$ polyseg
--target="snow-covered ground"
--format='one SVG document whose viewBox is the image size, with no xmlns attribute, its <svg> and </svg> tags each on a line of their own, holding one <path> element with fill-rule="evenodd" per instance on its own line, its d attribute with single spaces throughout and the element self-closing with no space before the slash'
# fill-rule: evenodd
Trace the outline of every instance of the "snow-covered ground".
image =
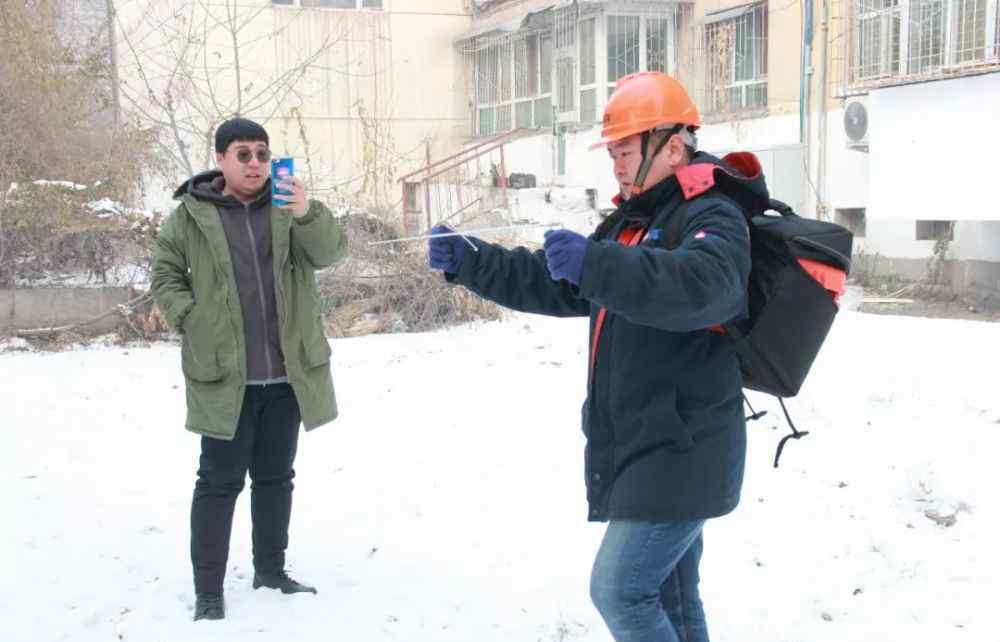
<svg viewBox="0 0 1000 642">
<path fill-rule="evenodd" d="M 602 220 L 598 210 L 612 206 L 608 196 L 604 194 L 604 202 L 597 201 L 594 208 L 590 206 L 585 186 L 570 185 L 540 186 L 539 187 L 507 190 L 507 209 L 500 206 L 501 200 L 498 192 L 492 192 L 483 199 L 497 205 L 497 209 L 477 212 L 470 210 L 457 219 L 445 221 L 449 226 L 491 242 L 503 241 L 507 245 L 521 243 L 543 244 L 545 231 L 553 227 L 569 229 L 585 235 L 591 234 Z M 484 228 L 490 231 L 481 232 Z"/>
<path fill-rule="evenodd" d="M 514 315 L 503 321 L 426 334 L 374 336 L 333 341 L 335 374 L 342 418 L 301 438 L 289 563 L 293 575 L 320 588 L 317 596 L 251 590 L 248 498 L 239 500 L 226 588 L 228 620 L 193 623 L 188 545 L 189 507 L 199 440 L 182 429 L 184 402 L 178 348 L 164 343 L 150 348 L 95 347 L 54 354 L 9 350 L 0 355 L 2 411 L 0 569 L 0 641 L 52 641 L 489 641 L 610 641 L 588 598 L 588 574 L 603 526 L 586 522 L 579 415 L 585 380 L 585 322 Z M 744 498 L 736 512 L 707 526 L 702 588 L 715 642 L 990 642 L 1000 639 L 993 610 L 999 593 L 1000 399 L 996 392 L 1000 326 L 983 323 L 842 313 L 803 393 L 788 405 L 806 439 L 788 444 L 779 470 L 770 467 L 774 448 L 785 430 L 778 406 L 764 396 L 751 399 L 770 414 L 752 425 Z"/>
</svg>

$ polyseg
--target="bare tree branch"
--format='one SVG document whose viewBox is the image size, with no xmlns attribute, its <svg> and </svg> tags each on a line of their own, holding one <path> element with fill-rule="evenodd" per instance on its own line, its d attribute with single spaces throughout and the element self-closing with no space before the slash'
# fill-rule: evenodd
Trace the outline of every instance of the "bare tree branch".
<svg viewBox="0 0 1000 642">
<path fill-rule="evenodd" d="M 190 0 L 164 20 L 154 0 L 150 0 L 147 12 L 136 25 L 125 27 L 119 15 L 119 30 L 126 44 L 134 73 L 144 91 L 141 95 L 129 86 L 125 101 L 134 118 L 159 128 L 171 141 L 172 152 L 168 156 L 174 166 L 190 176 L 196 169 L 196 156 L 207 167 L 213 151 L 212 134 L 218 123 L 236 114 L 254 115 L 265 122 L 288 111 L 289 102 L 303 99 L 296 87 L 323 59 L 327 51 L 346 38 L 343 26 L 327 34 L 320 43 L 268 77 L 248 73 L 247 49 L 283 35 L 288 38 L 288 29 L 304 20 L 305 11 L 262 32 L 250 29 L 274 10 L 269 5 L 243 6 L 236 0 L 226 0 L 222 3 L 199 0 Z M 228 43 L 221 53 L 209 44 L 222 34 Z M 169 52 L 166 65 L 153 47 Z M 232 73 L 232 84 L 227 87 L 218 82 Z M 216 60 L 227 63 L 224 72 L 218 72 Z"/>
</svg>

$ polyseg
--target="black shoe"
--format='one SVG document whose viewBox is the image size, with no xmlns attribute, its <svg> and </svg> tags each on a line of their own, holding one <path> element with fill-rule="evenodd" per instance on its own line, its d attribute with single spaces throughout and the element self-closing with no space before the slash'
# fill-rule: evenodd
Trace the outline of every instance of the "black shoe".
<svg viewBox="0 0 1000 642">
<path fill-rule="evenodd" d="M 269 588 L 280 589 L 283 594 L 303 593 L 310 593 L 317 594 L 317 590 L 313 587 L 302 584 L 289 577 L 285 571 L 273 574 L 255 573 L 253 581 L 253 588 L 257 589 L 263 586 Z"/>
<path fill-rule="evenodd" d="M 223 597 L 221 593 L 197 593 L 194 611 L 194 621 L 203 620 L 220 620 L 225 618 L 225 606 Z"/>
</svg>

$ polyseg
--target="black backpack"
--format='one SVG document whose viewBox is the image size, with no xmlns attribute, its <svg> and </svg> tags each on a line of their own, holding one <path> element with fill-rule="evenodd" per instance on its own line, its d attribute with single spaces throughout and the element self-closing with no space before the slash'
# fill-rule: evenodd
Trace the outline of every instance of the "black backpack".
<svg viewBox="0 0 1000 642">
<path fill-rule="evenodd" d="M 726 157 L 714 173 L 714 187 L 706 193 L 732 201 L 746 216 L 750 234 L 752 266 L 748 284 L 749 319 L 723 325 L 725 332 L 734 339 L 742 370 L 744 388 L 777 396 L 792 433 L 780 440 L 774 461 L 776 468 L 785 444 L 789 439 L 798 439 L 809 433 L 797 430 L 784 404 L 784 398 L 793 397 L 798 393 L 831 327 L 838 309 L 837 300 L 850 269 L 853 234 L 843 227 L 829 222 L 799 217 L 788 205 L 768 197 L 756 158 L 757 177 L 747 178 L 734 171 L 728 163 L 733 157 L 750 156 L 746 153 Z M 682 207 L 671 218 L 665 231 L 666 247 L 673 248 L 679 246 L 686 221 L 686 207 Z M 750 412 L 748 420 L 760 419 L 766 412 L 756 412 L 744 397 Z M 747 183 L 759 180 L 757 191 L 747 189 Z"/>
</svg>

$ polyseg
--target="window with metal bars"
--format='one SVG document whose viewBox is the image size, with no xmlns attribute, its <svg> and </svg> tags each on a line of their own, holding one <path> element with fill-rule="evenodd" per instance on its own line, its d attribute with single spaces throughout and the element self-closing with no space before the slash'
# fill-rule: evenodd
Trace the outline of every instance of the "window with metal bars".
<svg viewBox="0 0 1000 642">
<path fill-rule="evenodd" d="M 572 112 L 576 109 L 575 94 L 575 66 L 576 60 L 571 57 L 563 57 L 558 60 L 556 66 L 557 88 L 557 104 L 559 112 L 563 113 L 568 112 Z"/>
<path fill-rule="evenodd" d="M 580 123 L 592 123 L 597 121 L 597 92 L 596 79 L 597 75 L 596 52 L 596 18 L 591 17 L 580 22 L 579 36 L 580 48 L 580 86 L 579 117 Z"/>
<path fill-rule="evenodd" d="M 551 127 L 553 121 L 552 98 L 553 47 L 552 34 L 547 32 L 540 34 L 539 55 L 540 97 L 535 99 L 533 113 L 535 127 Z"/>
<path fill-rule="evenodd" d="M 555 30 L 555 48 L 562 49 L 574 46 L 576 42 L 576 28 L 577 14 L 575 9 L 571 8 L 567 8 L 557 11 L 554 18 Z"/>
<path fill-rule="evenodd" d="M 994 44 L 993 49 L 993 60 L 1000 60 L 1000 2 L 994 4 L 993 9 L 994 17 L 993 40 Z"/>
<path fill-rule="evenodd" d="M 474 61 L 474 76 L 476 101 L 475 134 L 481 136 L 491 135 L 502 130 L 498 129 L 502 120 L 499 108 L 503 104 L 502 91 L 502 78 L 505 68 L 509 69 L 509 62 L 505 65 L 502 60 L 510 60 L 511 42 L 509 38 L 491 40 L 472 54 Z"/>
<path fill-rule="evenodd" d="M 995 3 L 993 7 L 994 17 L 993 42 L 994 42 L 993 51 L 993 60 L 1000 60 L 1000 3 Z"/>
<path fill-rule="evenodd" d="M 677 16 L 673 9 L 668 12 L 653 16 L 627 15 L 608 15 L 607 20 L 607 96 L 613 93 L 618 80 L 627 75 L 641 71 L 661 71 L 667 73 L 675 73 L 675 49 L 674 35 Z"/>
<path fill-rule="evenodd" d="M 616 81 L 622 76 L 639 71 L 652 70 L 675 73 L 677 9 L 673 7 L 660 11 L 629 15 L 579 14 L 575 7 L 554 11 L 550 29 L 531 34 L 518 33 L 470 43 L 466 49 L 473 73 L 476 101 L 473 132 L 477 135 L 489 135 L 502 131 L 502 127 L 551 127 L 554 112 L 559 113 L 559 121 L 598 122 L 605 97 L 613 91 Z M 607 93 L 598 84 L 608 79 Z M 512 73 L 512 96 L 507 83 Z"/>
<path fill-rule="evenodd" d="M 658 71 L 671 74 L 674 66 L 670 56 L 672 45 L 671 34 L 672 20 L 665 18 L 649 18 L 646 22 L 646 69 L 650 71 Z"/>
<path fill-rule="evenodd" d="M 539 87 L 539 34 L 533 34 L 527 37 L 515 40 L 514 47 L 515 109 L 515 126 L 521 128 L 529 128 L 533 126 L 534 97 L 538 95 Z"/>
<path fill-rule="evenodd" d="M 767 4 L 757 4 L 739 15 L 709 23 L 705 28 L 705 65 L 706 113 L 721 113 L 762 108 L 767 106 L 768 24 Z"/>
<path fill-rule="evenodd" d="M 490 39 L 474 45 L 467 57 L 473 67 L 473 78 L 476 107 L 473 128 L 474 136 L 488 136 L 515 128 L 547 127 L 551 125 L 551 100 L 552 85 L 551 74 L 552 56 L 551 35 L 545 31 Z"/>
<path fill-rule="evenodd" d="M 514 47 L 515 71 L 515 94 L 518 99 L 536 96 L 538 92 L 539 39 L 537 33 L 523 38 L 515 40 Z"/>
<path fill-rule="evenodd" d="M 555 92 L 556 108 L 560 116 L 560 120 L 573 120 L 577 107 L 577 70 L 580 66 L 577 31 L 579 16 L 577 7 L 573 5 L 557 9 L 553 14 L 555 58 Z"/>
<path fill-rule="evenodd" d="M 612 87 L 617 80 L 627 75 L 639 71 L 639 42 L 640 20 L 639 16 L 619 16 L 613 15 L 607 17 L 607 44 L 608 78 L 609 83 Z"/>
<path fill-rule="evenodd" d="M 858 5 L 859 13 L 858 64 L 858 79 L 869 79 L 882 77 L 898 73 L 900 64 L 899 49 L 902 23 L 899 4 L 899 0 L 859 0 Z"/>
<path fill-rule="evenodd" d="M 985 60 L 986 40 L 987 35 L 986 24 L 986 15 L 987 5 L 986 0 L 954 0 L 955 8 L 952 27 L 955 39 L 954 56 L 954 64 L 960 64 Z"/>
<path fill-rule="evenodd" d="M 850 63 L 847 68 L 846 83 L 850 86 L 869 86 L 932 77 L 937 74 L 952 74 L 966 67 L 1000 63 L 1000 0 L 850 0 L 852 11 L 849 27 Z"/>
<path fill-rule="evenodd" d="M 938 69 L 945 64 L 945 40 L 944 36 L 945 16 L 945 0 L 915 0 L 910 3 L 909 9 L 907 62 L 910 73 L 924 73 Z"/>
</svg>

